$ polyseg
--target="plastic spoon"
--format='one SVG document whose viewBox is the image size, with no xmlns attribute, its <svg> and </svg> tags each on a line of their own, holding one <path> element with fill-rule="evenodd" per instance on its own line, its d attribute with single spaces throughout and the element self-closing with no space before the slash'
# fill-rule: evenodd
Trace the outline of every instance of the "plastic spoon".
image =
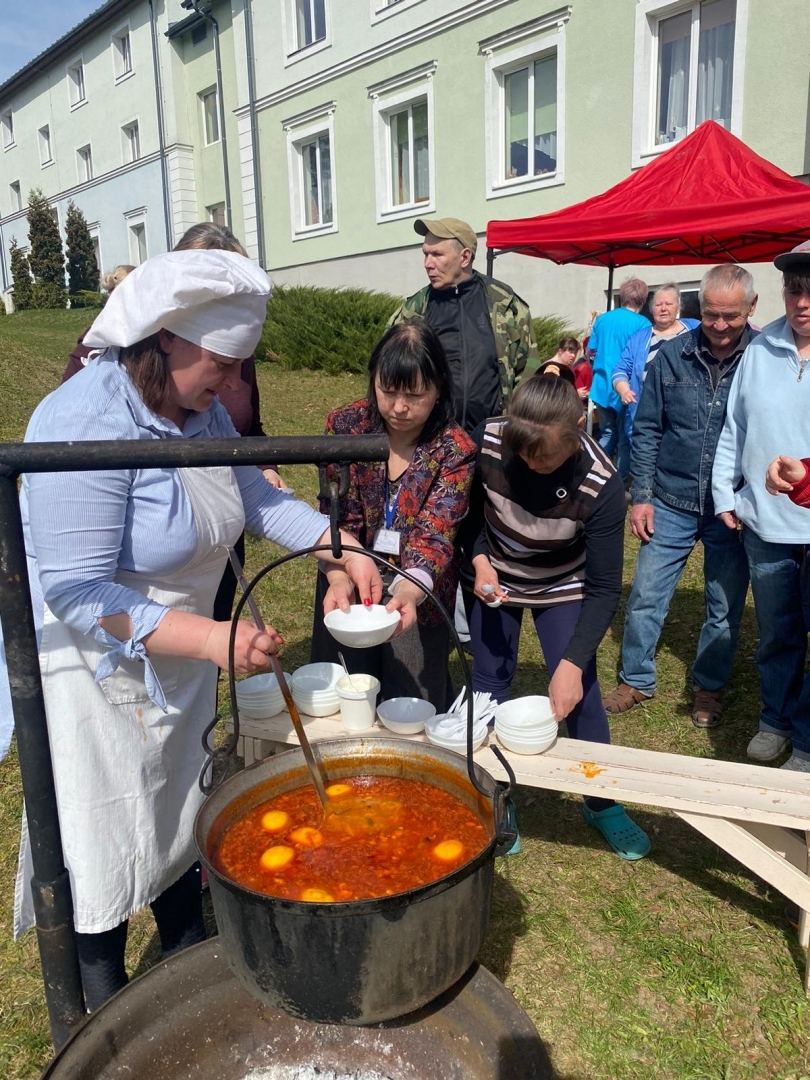
<svg viewBox="0 0 810 1080">
<path fill-rule="evenodd" d="M 338 650 L 337 655 L 348 679 L 351 687 L 355 692 L 359 692 L 357 687 L 354 684 L 343 655 L 342 651 Z"/>
</svg>

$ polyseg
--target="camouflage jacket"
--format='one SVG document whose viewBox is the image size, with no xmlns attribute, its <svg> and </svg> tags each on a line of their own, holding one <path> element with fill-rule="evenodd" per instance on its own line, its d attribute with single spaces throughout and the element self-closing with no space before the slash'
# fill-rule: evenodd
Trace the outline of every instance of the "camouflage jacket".
<svg viewBox="0 0 810 1080">
<path fill-rule="evenodd" d="M 505 410 L 513 390 L 522 377 L 534 374 L 539 366 L 539 359 L 529 307 L 508 285 L 473 271 L 483 282 L 489 304 L 491 324 L 494 336 Z M 412 318 L 425 318 L 431 286 L 427 286 L 409 298 L 397 309 L 388 322 L 389 327 Z"/>
</svg>

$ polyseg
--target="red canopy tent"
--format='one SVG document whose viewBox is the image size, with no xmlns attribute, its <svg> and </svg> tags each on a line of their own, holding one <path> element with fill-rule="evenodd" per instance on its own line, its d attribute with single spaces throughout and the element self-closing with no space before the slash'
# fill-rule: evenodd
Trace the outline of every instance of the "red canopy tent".
<svg viewBox="0 0 810 1080">
<path fill-rule="evenodd" d="M 489 222 L 486 235 L 488 273 L 496 255 L 511 252 L 549 259 L 558 264 L 577 263 L 609 267 L 609 299 L 614 267 L 632 264 L 680 264 L 767 261 L 810 236 L 810 188 L 764 159 L 714 121 L 707 121 L 672 147 L 604 193 L 562 210 L 532 218 Z"/>
</svg>

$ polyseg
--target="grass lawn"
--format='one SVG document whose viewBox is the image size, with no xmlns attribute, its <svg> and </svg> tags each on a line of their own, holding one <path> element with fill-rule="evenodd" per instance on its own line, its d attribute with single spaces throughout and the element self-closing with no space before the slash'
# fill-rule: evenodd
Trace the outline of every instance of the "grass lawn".
<svg viewBox="0 0 810 1080">
<path fill-rule="evenodd" d="M 509 987 L 534 1021 L 561 1080 L 810 1080 L 810 1007 L 800 988 L 804 957 L 783 917 L 783 899 L 670 813 L 640 809 L 633 814 L 654 839 L 651 856 L 636 865 L 624 864 L 582 820 L 578 798 L 525 788 L 517 796 L 523 851 L 498 863 L 492 922 L 480 959 Z M 655 700 L 613 723 L 614 742 L 678 753 L 741 760 L 758 718 L 758 687 L 753 661 L 757 633 L 748 609 L 724 726 L 709 733 L 696 732 L 689 718 L 688 669 L 702 619 L 701 571 L 698 551 L 675 597 L 659 650 L 659 693 Z M 36 1075 L 49 1060 L 49 1037 L 34 934 L 15 944 L 11 937 L 13 889 L 21 800 L 19 774 L 14 751 L 0 767 L 0 1076 L 16 1080 Z M 20 440 L 27 418 L 40 398 L 57 385 L 66 356 L 89 315 L 81 311 L 32 313 L 0 318 L 0 439 Z M 364 381 L 356 376 L 332 377 L 305 371 L 289 373 L 266 364 L 259 372 L 264 427 L 270 435 L 320 432 L 327 409 L 359 395 Z M 312 611 L 312 568 L 300 561 L 266 578 L 258 600 L 266 618 L 285 634 L 285 668 L 305 662 Z M 150 914 L 132 919 L 128 959 L 131 972 L 141 973 L 159 957 Z M 516 694 L 542 692 L 547 680 L 537 645 L 527 631 L 522 642 Z M 622 624 L 621 610 L 599 653 L 603 686 L 615 679 Z M 317 478 L 313 467 L 295 467 L 284 472 L 301 497 L 313 499 Z M 272 545 L 253 541 L 247 550 L 249 575 L 270 560 Z M 636 546 L 628 537 L 625 582 L 631 582 Z"/>
</svg>

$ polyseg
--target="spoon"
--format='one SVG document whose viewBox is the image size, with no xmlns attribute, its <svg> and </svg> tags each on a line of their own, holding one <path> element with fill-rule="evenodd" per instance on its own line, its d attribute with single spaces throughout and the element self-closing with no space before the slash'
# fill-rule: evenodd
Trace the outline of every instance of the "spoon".
<svg viewBox="0 0 810 1080">
<path fill-rule="evenodd" d="M 293 699 L 282 670 L 281 665 L 275 653 L 268 656 L 271 664 L 301 747 L 311 779 L 326 813 L 329 803 L 319 769 L 295 703 Z M 258 629 L 263 632 L 267 629 L 252 595 L 248 593 L 248 588 L 241 564 L 234 550 L 229 548 L 228 553 L 231 565 L 238 583 L 247 598 L 246 602 L 254 622 Z"/>
<path fill-rule="evenodd" d="M 359 692 L 353 682 L 344 657 L 342 651 L 338 650 L 337 653 L 339 660 L 345 672 L 352 690 Z"/>
</svg>

